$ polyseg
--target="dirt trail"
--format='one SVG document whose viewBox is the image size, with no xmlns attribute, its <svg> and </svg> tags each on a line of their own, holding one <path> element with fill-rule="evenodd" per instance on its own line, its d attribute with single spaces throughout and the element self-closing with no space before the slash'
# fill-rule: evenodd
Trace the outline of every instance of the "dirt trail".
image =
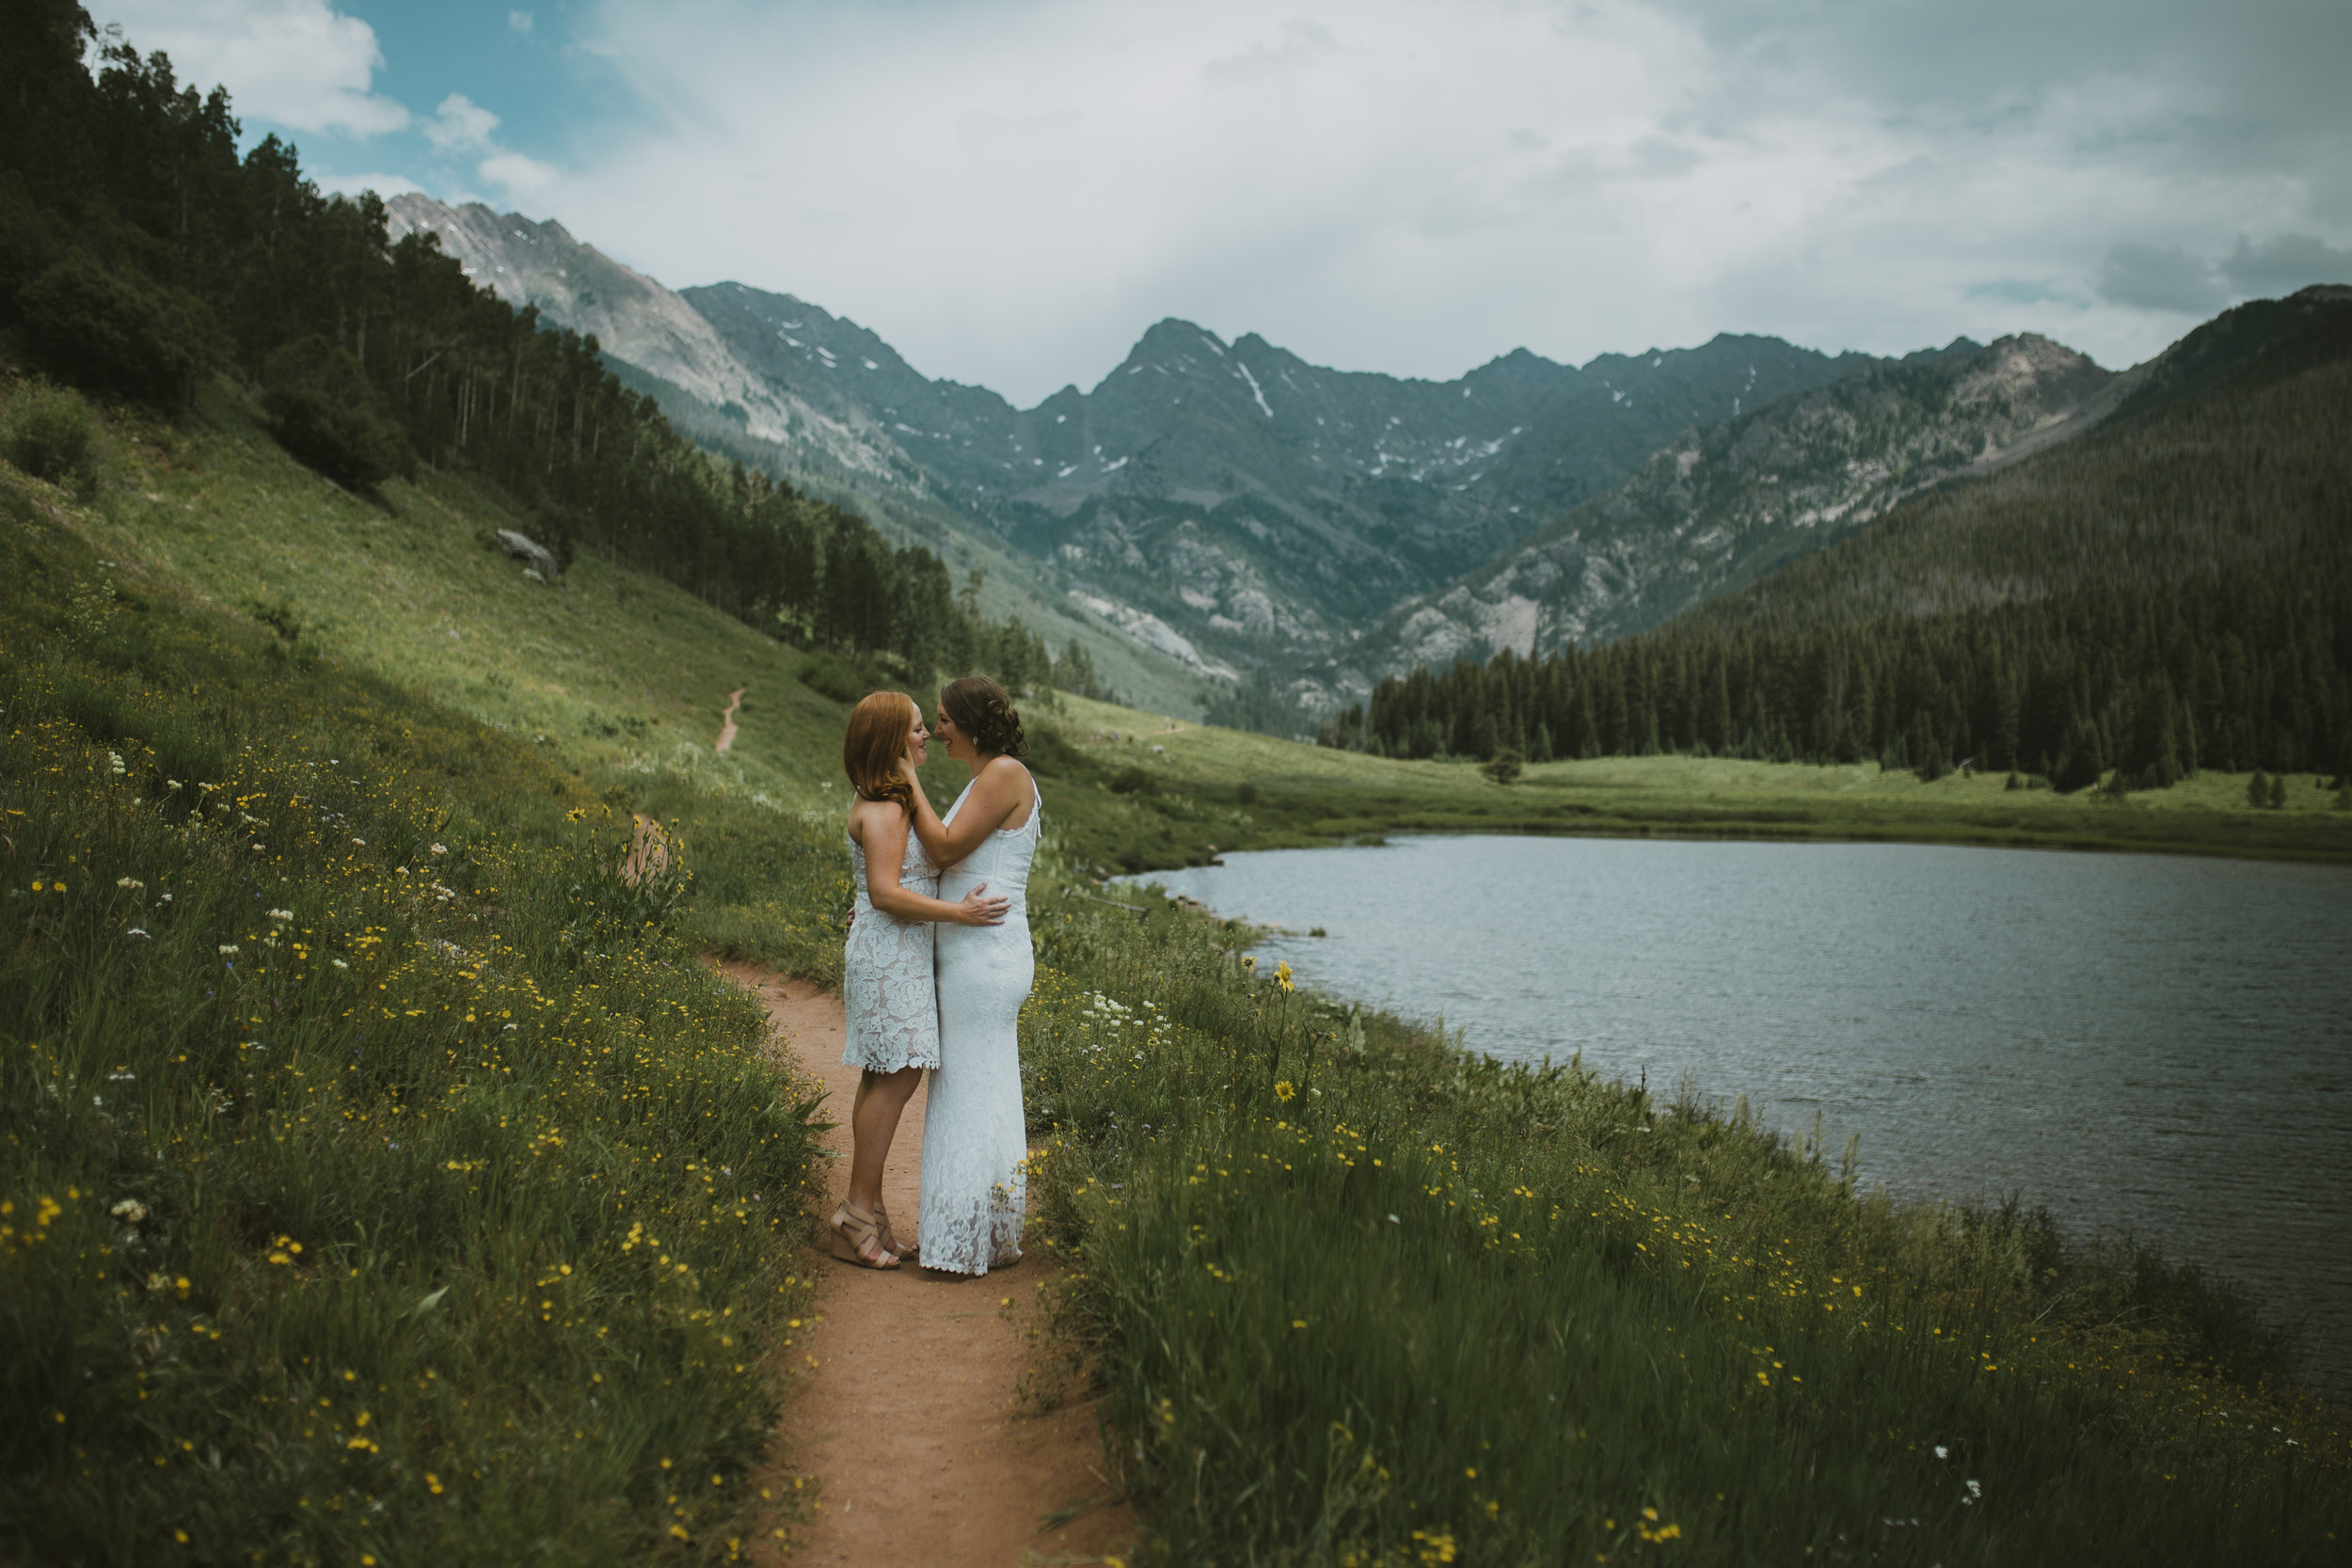
<svg viewBox="0 0 2352 1568">
<path fill-rule="evenodd" d="M 882 1273 L 818 1258 L 819 1325 L 803 1343 L 817 1361 L 787 1406 L 785 1463 L 819 1480 L 823 1499 L 809 1527 L 795 1531 L 795 1564 L 1003 1568 L 1025 1563 L 1092 1563 L 1126 1559 L 1138 1534 L 1130 1510 L 1110 1502 L 1092 1405 L 1076 1402 L 1041 1416 L 1017 1402 L 1017 1386 L 1032 1364 L 1037 1287 L 1057 1269 L 1035 1248 L 1020 1266 L 968 1281 L 908 1267 Z M 844 1122 L 826 1136 L 839 1156 L 830 1179 L 827 1214 L 846 1187 L 849 1149 L 848 1111 L 858 1075 L 840 1062 L 845 1027 L 840 997 L 747 964 L 721 964 L 721 971 L 762 998 L 791 1058 L 830 1088 L 826 1117 Z M 911 1101 L 884 1175 L 883 1199 L 902 1237 L 914 1231 L 926 1090 Z M 1049 1515 L 1081 1510 L 1056 1528 L 1043 1528 Z"/>
<path fill-rule="evenodd" d="M 722 726 L 714 745 L 714 752 L 723 754 L 729 752 L 739 733 L 735 716 L 739 707 L 745 689 L 739 688 L 730 693 L 728 705 L 722 717 Z"/>
</svg>

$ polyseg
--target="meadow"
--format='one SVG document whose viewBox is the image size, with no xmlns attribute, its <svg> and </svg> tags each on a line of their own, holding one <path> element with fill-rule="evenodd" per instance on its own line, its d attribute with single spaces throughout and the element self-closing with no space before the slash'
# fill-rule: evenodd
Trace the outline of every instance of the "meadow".
<svg viewBox="0 0 2352 1568">
<path fill-rule="evenodd" d="M 499 499 L 445 474 L 354 499 L 287 463 L 225 387 L 172 427 L 117 417 L 92 481 L 61 490 L 1 470 L 7 895 L 0 897 L 0 1333 L 7 1337 L 0 1539 L 27 1560 L 376 1561 L 725 1560 L 787 1531 L 808 1495 L 767 1465 L 810 1306 L 800 1206 L 824 1107 L 764 1056 L 760 1013 L 696 961 L 719 952 L 834 980 L 848 888 L 836 828 L 840 660 L 766 641 L 669 587 L 584 557 L 550 590 L 489 547 Z M 2331 856 L 2340 820 L 2305 780 L 2284 812 L 2238 810 L 2218 777 L 2115 804 L 1959 781 L 1666 757 L 1548 766 L 1500 787 L 1461 763 L 1387 763 L 1057 697 L 1033 704 L 1050 845 L 1032 887 L 1041 979 L 1023 1028 L 1041 1238 L 1070 1259 L 1038 1398 L 1102 1392 L 1107 1476 L 1142 1509 L 1155 1561 L 1373 1564 L 1587 1560 L 2335 1561 L 2352 1520 L 2352 1444 L 2340 1415 L 2296 1391 L 2294 1347 L 2240 1294 L 2137 1245 L 2072 1240 L 2026 1212 L 1903 1207 L 1856 1190 L 1823 1152 L 1730 1108 L 1661 1101 L 1567 1066 L 1505 1069 L 1423 1027 L 1297 991 L 1251 959 L 1249 929 L 1095 885 L 1090 868 L 1414 829 L 1939 833 L 1971 811 L 2013 814 L 2027 832 L 2167 847 Z M 675 873 L 634 888 L 613 876 L 638 812 L 672 834 Z M 708 750 L 727 690 L 749 686 L 736 751 Z"/>
<path fill-rule="evenodd" d="M 2206 854 L 2340 863 L 2352 859 L 2352 813 L 2330 780 L 2291 777 L 2283 807 L 2249 807 L 2247 774 L 2206 771 L 2168 788 L 2123 795 L 2011 786 L 2005 773 L 1949 773 L 1931 782 L 1872 763 L 1823 767 L 1668 754 L 1532 764 L 1511 784 L 1493 784 L 1474 761 L 1384 759 L 1201 725 L 1066 697 L 1059 732 L 1073 754 L 1049 750 L 1040 770 L 1090 791 L 1129 795 L 1160 821 L 1105 849 L 1106 863 L 1130 872 L 1200 862 L 1216 849 L 1312 847 L 1408 832 L 1924 842 L 1999 847 Z"/>
<path fill-rule="evenodd" d="M 199 603 L 151 562 L 99 552 L 72 499 L 0 472 L 3 893 L 0 915 L 0 1541 L 26 1561 L 519 1562 L 562 1541 L 568 1561 L 723 1559 L 793 1518 L 790 1484 L 760 1470 L 811 1290 L 793 1247 L 815 1150 L 813 1092 L 769 1061 L 761 1009 L 706 972 L 689 925 L 686 871 L 629 886 L 612 875 L 632 825 L 532 745 L 261 624 Z"/>
</svg>

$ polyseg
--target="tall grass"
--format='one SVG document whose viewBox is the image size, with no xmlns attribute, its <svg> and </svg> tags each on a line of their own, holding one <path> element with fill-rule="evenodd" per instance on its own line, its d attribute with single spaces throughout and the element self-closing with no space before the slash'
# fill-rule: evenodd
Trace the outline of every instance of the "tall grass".
<svg viewBox="0 0 2352 1568">
<path fill-rule="evenodd" d="M 166 584 L 125 578 L 8 489 L 0 589 L 0 1555 L 23 1561 L 562 1562 L 726 1560 L 786 1515 L 751 1475 L 771 1434 L 807 1286 L 789 1261 L 813 1150 L 811 1092 L 762 1060 L 760 1009 L 708 976 L 659 896 L 613 878 L 628 818 L 585 800 L 525 745 L 360 676 L 287 657 L 269 633 L 178 603 Z"/>
<path fill-rule="evenodd" d="M 2234 1296 L 2137 1250 L 2069 1246 L 2037 1216 L 1860 1199 L 1820 1150 L 1689 1101 L 1669 1106 L 1566 1065 L 1519 1069 L 1291 991 L 1230 950 L 1246 933 L 1168 912 L 1134 919 L 1072 899 L 1041 926 L 1044 973 L 1023 1038 L 1034 1113 L 1056 1129 L 1032 1180 L 1054 1238 L 1079 1264 L 1062 1304 L 1105 1392 L 1114 1451 L 1168 1562 L 1332 1563 L 1836 1560 L 1927 1563 L 2333 1561 L 2352 1528 L 2352 1449 L 2339 1421 L 2288 1390 L 2291 1348 Z"/>
</svg>

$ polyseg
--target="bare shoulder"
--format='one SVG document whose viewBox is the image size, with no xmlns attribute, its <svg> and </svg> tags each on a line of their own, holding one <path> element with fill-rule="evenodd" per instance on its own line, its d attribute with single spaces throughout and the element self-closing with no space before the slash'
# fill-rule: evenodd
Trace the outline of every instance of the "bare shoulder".
<svg viewBox="0 0 2352 1568">
<path fill-rule="evenodd" d="M 906 810 L 896 801 L 859 799 L 854 801 L 849 813 L 847 830 L 851 836 L 870 850 L 873 847 L 873 835 L 879 832 L 884 835 L 904 834 L 908 820 Z"/>
<path fill-rule="evenodd" d="M 1016 758 L 999 755 L 985 765 L 980 782 L 990 797 L 992 814 L 1003 831 L 1016 831 L 1025 826 L 1038 798 L 1034 779 L 1025 767 Z"/>
</svg>

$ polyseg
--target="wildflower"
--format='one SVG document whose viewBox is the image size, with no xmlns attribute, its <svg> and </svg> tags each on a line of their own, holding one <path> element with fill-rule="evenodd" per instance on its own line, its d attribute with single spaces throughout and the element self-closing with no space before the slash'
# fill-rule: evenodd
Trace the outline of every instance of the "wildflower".
<svg viewBox="0 0 2352 1568">
<path fill-rule="evenodd" d="M 1246 970 L 1254 974 L 1257 959 L 1256 955 L 1245 955 L 1241 960 Z"/>
<path fill-rule="evenodd" d="M 447 847 L 437 842 L 430 845 L 430 852 L 436 855 L 442 855 L 448 852 Z"/>
<path fill-rule="evenodd" d="M 151 940 L 151 934 L 143 928 L 133 927 L 126 931 L 126 935 Z"/>
<path fill-rule="evenodd" d="M 223 956 L 234 956 L 240 951 L 237 943 L 224 943 L 218 945 L 217 952 Z"/>
<path fill-rule="evenodd" d="M 1287 1102 L 1295 1098 L 1295 1090 L 1291 1081 L 1281 1080 L 1275 1086 L 1275 1094 L 1278 1101 Z"/>
<path fill-rule="evenodd" d="M 273 909 L 267 911 L 268 918 L 275 921 L 285 922 L 291 922 L 294 917 L 292 911 L 281 909 Z"/>
<path fill-rule="evenodd" d="M 366 847 L 366 840 L 355 836 L 351 841 L 353 845 L 363 847 Z"/>
<path fill-rule="evenodd" d="M 127 889 L 142 889 L 146 886 L 143 881 L 126 875 L 118 879 L 116 886 Z"/>
<path fill-rule="evenodd" d="M 336 968 L 348 970 L 349 966 L 345 961 L 340 958 L 332 958 L 328 961 Z"/>
<path fill-rule="evenodd" d="M 126 771 L 126 766 L 124 760 L 119 753 L 109 751 L 108 755 L 111 772 L 116 775 L 123 775 Z"/>
<path fill-rule="evenodd" d="M 148 1213 L 147 1208 L 136 1200 L 126 1198 L 114 1205 L 110 1211 L 113 1215 L 124 1220 L 126 1224 L 136 1225 L 144 1221 Z"/>
<path fill-rule="evenodd" d="M 1291 968 L 1286 961 L 1279 964 L 1276 973 L 1276 980 L 1281 990 L 1286 993 L 1293 991 L 1294 988 Z"/>
</svg>

